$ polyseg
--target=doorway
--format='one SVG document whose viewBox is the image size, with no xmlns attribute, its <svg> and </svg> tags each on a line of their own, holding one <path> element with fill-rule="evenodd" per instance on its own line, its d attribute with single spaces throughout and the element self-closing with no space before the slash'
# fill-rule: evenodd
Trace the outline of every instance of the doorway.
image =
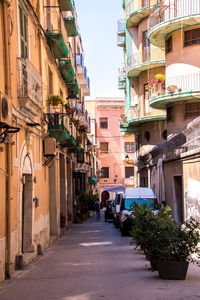
<svg viewBox="0 0 200 300">
<path fill-rule="evenodd" d="M 183 201 L 183 180 L 182 176 L 175 176 L 173 177 L 174 179 L 174 217 L 175 221 L 179 224 L 181 224 L 184 222 L 184 218 Z"/>
<path fill-rule="evenodd" d="M 32 174 L 23 174 L 23 180 L 22 199 L 22 234 L 21 245 L 22 253 L 28 252 L 32 252 L 33 251 L 32 242 L 32 197 L 33 185 Z"/>
</svg>

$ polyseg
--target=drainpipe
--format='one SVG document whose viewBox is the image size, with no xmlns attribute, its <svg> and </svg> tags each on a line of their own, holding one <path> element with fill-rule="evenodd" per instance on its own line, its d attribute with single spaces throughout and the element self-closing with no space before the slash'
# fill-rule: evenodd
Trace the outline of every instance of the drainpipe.
<svg viewBox="0 0 200 300">
<path fill-rule="evenodd" d="M 11 270 L 11 180 L 12 172 L 11 159 L 12 161 L 11 154 L 11 145 L 10 143 L 6 143 L 5 147 L 6 155 L 6 171 L 7 175 L 6 184 L 6 251 L 5 255 L 6 259 L 5 264 L 5 274 L 6 278 L 10 278 Z M 3 18 L 3 36 L 4 54 L 4 58 L 5 66 L 4 64 L 5 82 L 5 94 L 11 97 L 11 83 L 10 60 L 10 43 L 8 20 L 8 8 L 10 4 L 10 2 L 5 0 L 2 2 Z"/>
</svg>

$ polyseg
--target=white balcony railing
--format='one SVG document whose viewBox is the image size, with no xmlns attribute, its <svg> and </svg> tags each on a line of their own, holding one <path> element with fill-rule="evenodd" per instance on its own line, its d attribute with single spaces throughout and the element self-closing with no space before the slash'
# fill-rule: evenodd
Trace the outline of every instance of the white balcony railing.
<svg viewBox="0 0 200 300">
<path fill-rule="evenodd" d="M 130 68 L 136 65 L 141 65 L 139 64 L 145 63 L 162 60 L 165 60 L 165 53 L 162 49 L 158 48 L 155 48 L 151 49 L 147 49 L 142 52 L 142 51 L 136 53 L 132 55 L 127 58 L 127 67 Z"/>
<path fill-rule="evenodd" d="M 150 6 L 150 7 L 157 4 L 157 0 L 140 0 L 134 1 L 136 0 L 130 0 L 126 7 L 126 17 L 127 17 L 136 11 L 137 11 L 144 8 L 149 8 L 149 4 Z"/>
<path fill-rule="evenodd" d="M 131 107 L 128 111 L 128 119 L 131 120 L 139 117 L 139 107 L 137 106 L 133 107 Z"/>
<path fill-rule="evenodd" d="M 200 14 L 200 1 L 198 0 L 164 0 L 160 7 L 153 11 L 149 18 L 149 28 L 151 28 L 159 23 L 177 18 L 189 16 L 193 17 L 195 15 Z"/>
<path fill-rule="evenodd" d="M 151 99 L 158 96 L 166 94 L 175 94 L 179 93 L 196 92 L 200 92 L 200 72 L 196 73 L 193 73 L 182 75 L 170 77 L 167 77 L 164 84 L 163 85 L 155 83 L 153 87 L 149 90 L 149 98 Z"/>
<path fill-rule="evenodd" d="M 42 106 L 42 81 L 41 76 L 38 71 L 37 71 L 29 60 L 24 58 L 18 58 L 17 60 L 18 80 L 18 96 L 19 100 L 22 99 L 27 98 L 31 100 L 35 105 L 41 108 Z"/>
<path fill-rule="evenodd" d="M 200 90 L 200 72 L 198 73 L 193 73 L 184 75 L 169 77 L 171 78 L 166 78 L 166 93 L 169 93 L 170 86 L 174 86 L 175 90 L 175 92 L 191 92 L 189 91 L 195 92 L 199 92 Z"/>
</svg>

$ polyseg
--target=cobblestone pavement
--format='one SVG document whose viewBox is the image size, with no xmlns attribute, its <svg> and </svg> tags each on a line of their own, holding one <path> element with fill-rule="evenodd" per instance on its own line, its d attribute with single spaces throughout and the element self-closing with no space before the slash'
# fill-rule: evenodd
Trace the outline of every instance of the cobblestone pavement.
<svg viewBox="0 0 200 300">
<path fill-rule="evenodd" d="M 52 246 L 40 257 L 28 266 L 26 270 L 15 272 L 13 278 L 0 284 L 0 300 L 67 300 L 94 300 L 98 299 L 113 300 L 181 300 L 188 299 L 193 300 L 200 299 L 200 269 L 190 265 L 186 281 L 171 281 L 159 279 L 157 272 L 151 272 L 142 252 L 134 249 L 134 245 L 130 245 L 131 238 L 127 237 L 121 237 L 119 230 L 114 228 L 112 223 L 102 221 L 97 221 L 92 217 L 82 224 L 72 225 L 70 229 L 66 231 L 63 237 Z"/>
</svg>

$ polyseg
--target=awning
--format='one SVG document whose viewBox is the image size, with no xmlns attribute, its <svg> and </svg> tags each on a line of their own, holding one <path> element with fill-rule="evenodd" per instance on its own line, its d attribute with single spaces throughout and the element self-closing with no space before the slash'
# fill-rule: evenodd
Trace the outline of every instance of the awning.
<svg viewBox="0 0 200 300">
<path fill-rule="evenodd" d="M 88 180 L 88 184 L 91 185 L 96 185 L 98 181 L 95 177 L 89 177 Z"/>
<path fill-rule="evenodd" d="M 122 191 L 122 193 L 125 189 L 125 187 L 123 186 L 108 186 L 104 188 L 105 191 L 112 192 L 116 193 Z"/>
</svg>

